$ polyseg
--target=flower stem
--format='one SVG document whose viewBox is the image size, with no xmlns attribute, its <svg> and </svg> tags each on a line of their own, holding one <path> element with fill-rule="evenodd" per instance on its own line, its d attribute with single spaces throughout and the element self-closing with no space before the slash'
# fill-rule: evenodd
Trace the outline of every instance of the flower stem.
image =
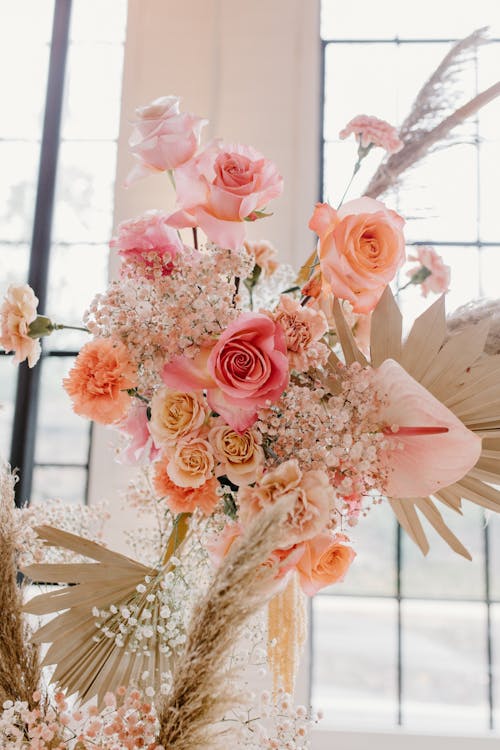
<svg viewBox="0 0 500 750">
<path fill-rule="evenodd" d="M 68 325 L 64 324 L 58 324 L 54 323 L 53 325 L 53 329 L 56 330 L 61 330 L 65 329 L 70 330 L 75 330 L 90 333 L 89 329 L 85 327 Z"/>
<path fill-rule="evenodd" d="M 192 232 L 193 230 L 193 237 L 194 247 L 197 251 L 198 249 L 198 231 L 197 227 L 193 227 Z"/>
<path fill-rule="evenodd" d="M 358 159 L 355 165 L 350 179 L 340 201 L 337 207 L 337 211 L 341 207 L 353 182 L 354 178 L 359 170 L 361 165 L 361 158 Z"/>
</svg>

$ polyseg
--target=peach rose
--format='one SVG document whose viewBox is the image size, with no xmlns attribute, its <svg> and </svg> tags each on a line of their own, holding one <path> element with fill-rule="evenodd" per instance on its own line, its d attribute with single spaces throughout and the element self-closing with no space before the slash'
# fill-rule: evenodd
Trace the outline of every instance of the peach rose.
<svg viewBox="0 0 500 750">
<path fill-rule="evenodd" d="M 347 537 L 339 534 L 334 536 L 327 533 L 322 533 L 304 543 L 304 552 L 296 564 L 296 569 L 299 576 L 299 581 L 302 589 L 307 595 L 312 596 L 325 587 L 343 580 L 345 575 L 356 555 L 353 549 L 349 546 Z"/>
<path fill-rule="evenodd" d="M 366 197 L 345 203 L 337 212 L 327 204 L 317 204 L 309 225 L 319 236 L 319 258 L 324 278 L 337 298 L 349 300 L 355 313 L 367 313 L 374 309 L 385 288 L 393 278 L 405 259 L 405 242 L 403 232 L 404 220 L 395 212 L 386 208 L 381 202 Z"/>
<path fill-rule="evenodd" d="M 326 363 L 330 350 L 320 340 L 327 330 L 328 326 L 326 318 L 322 311 L 306 306 L 301 306 L 299 302 L 286 295 L 282 295 L 272 318 L 282 327 L 284 332 L 290 368 L 299 372 L 307 371 L 311 367 L 318 367 Z"/>
<path fill-rule="evenodd" d="M 220 464 L 217 475 L 226 475 L 231 482 L 239 486 L 255 482 L 259 471 L 264 461 L 264 455 L 262 447 L 257 443 L 255 435 L 249 428 L 242 433 L 237 432 L 227 425 L 219 425 L 212 428 L 208 435 L 208 439 L 213 449 L 215 455 Z"/>
<path fill-rule="evenodd" d="M 135 386 L 137 381 L 136 369 L 129 357 L 128 350 L 122 342 L 110 338 L 106 339 L 96 339 L 88 343 L 81 349 L 67 378 L 63 379 L 63 386 L 73 402 L 73 410 L 78 414 L 103 424 L 111 424 L 123 418 L 130 405 L 131 399 L 127 391 Z"/>
<path fill-rule="evenodd" d="M 265 314 L 247 312 L 242 314 L 226 328 L 212 349 L 201 351 L 199 356 L 192 360 L 184 356 L 179 357 L 166 364 L 162 372 L 162 378 L 167 385 L 173 388 L 207 389 L 207 400 L 211 408 L 223 417 L 233 429 L 243 432 L 255 422 L 258 408 L 278 399 L 288 384 L 289 372 L 283 330 Z"/>
<path fill-rule="evenodd" d="M 126 182 L 127 186 L 152 172 L 172 170 L 186 162 L 194 155 L 199 144 L 201 131 L 207 121 L 190 114 L 180 113 L 179 98 L 174 96 L 165 96 L 155 100 L 150 104 L 136 109 L 137 119 L 129 143 L 133 156 L 138 162 L 129 175 Z"/>
<path fill-rule="evenodd" d="M 187 438 L 178 441 L 168 463 L 167 470 L 168 475 L 175 484 L 181 487 L 198 488 L 213 476 L 215 464 L 213 452 L 209 442 L 199 437 Z"/>
<path fill-rule="evenodd" d="M 170 460 L 165 453 L 160 460 L 154 466 L 153 483 L 158 496 L 164 497 L 167 507 L 174 513 L 193 513 L 198 507 L 207 518 L 212 514 L 219 501 L 217 493 L 218 483 L 215 478 L 210 478 L 197 488 L 185 487 L 180 487 L 171 480 L 167 473 Z"/>
<path fill-rule="evenodd" d="M 172 226 L 179 228 L 190 226 L 199 226 L 211 241 L 224 248 L 237 249 L 242 246 L 245 238 L 245 220 L 253 220 L 260 217 L 260 213 L 270 200 L 281 195 L 283 181 L 274 164 L 252 148 L 241 145 L 225 145 L 214 141 L 202 153 L 175 171 L 178 202 L 180 210 L 169 219 Z"/>
<path fill-rule="evenodd" d="M 156 391 L 151 400 L 150 406 L 151 410 L 150 430 L 157 445 L 165 444 L 171 446 L 180 438 L 188 436 L 196 436 L 208 417 L 208 408 L 205 403 L 203 396 L 199 393 L 181 392 L 172 390 L 167 387 L 163 387 Z"/>
<path fill-rule="evenodd" d="M 290 546 L 314 536 L 324 529 L 329 522 L 330 500 L 333 492 L 325 472 L 320 470 L 313 470 L 302 473 L 296 460 L 292 458 L 264 474 L 255 487 L 242 487 L 238 494 L 239 516 L 243 526 L 247 525 L 255 515 L 269 505 L 284 497 L 289 497 L 292 508 L 285 522 L 288 535 L 287 541 Z"/>
<path fill-rule="evenodd" d="M 36 320 L 38 300 L 30 286 L 26 285 L 9 286 L 0 311 L 0 344 L 7 352 L 14 351 L 13 363 L 20 363 L 27 359 L 29 368 L 34 367 L 40 357 L 41 349 L 39 340 L 29 337 L 30 324 Z"/>
<path fill-rule="evenodd" d="M 276 271 L 279 266 L 279 264 L 276 259 L 278 254 L 276 248 L 268 241 L 261 240 L 252 242 L 248 241 L 244 242 L 244 246 L 249 255 L 254 256 L 255 264 L 261 269 L 263 276 L 270 276 Z"/>
</svg>

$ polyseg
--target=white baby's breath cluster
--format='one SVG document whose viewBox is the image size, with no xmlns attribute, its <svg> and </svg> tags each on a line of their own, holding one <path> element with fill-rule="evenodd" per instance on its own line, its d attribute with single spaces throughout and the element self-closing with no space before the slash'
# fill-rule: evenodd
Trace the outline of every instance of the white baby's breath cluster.
<svg viewBox="0 0 500 750">
<path fill-rule="evenodd" d="M 36 563 L 75 563 L 85 561 L 84 557 L 77 555 L 73 552 L 57 547 L 46 546 L 39 538 L 35 530 L 36 526 L 45 525 L 54 527 L 102 544 L 103 525 L 109 517 L 108 504 L 103 502 L 85 506 L 66 502 L 59 499 L 45 500 L 42 504 L 35 504 L 19 509 L 17 517 L 18 528 L 17 539 L 17 544 L 19 555 L 18 562 L 21 568 Z"/>
</svg>

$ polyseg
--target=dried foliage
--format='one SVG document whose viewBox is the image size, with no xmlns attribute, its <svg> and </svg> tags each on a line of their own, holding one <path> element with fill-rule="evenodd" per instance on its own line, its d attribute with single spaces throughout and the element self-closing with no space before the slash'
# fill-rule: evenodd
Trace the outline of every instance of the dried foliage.
<svg viewBox="0 0 500 750">
<path fill-rule="evenodd" d="M 449 334 L 455 334 L 470 326 L 485 320 L 489 321 L 489 329 L 484 350 L 485 354 L 490 355 L 500 354 L 500 299 L 492 300 L 484 299 L 474 301 L 460 307 L 453 314 L 447 318 L 447 328 Z"/>
<path fill-rule="evenodd" d="M 161 745 L 170 750 L 207 750 L 218 747 L 228 747 L 228 738 L 225 725 L 221 721 L 224 715 L 238 700 L 234 693 L 234 685 L 225 667 L 226 661 L 246 621 L 268 601 L 274 570 L 263 564 L 282 539 L 281 521 L 287 510 L 281 501 L 264 513 L 258 515 L 240 544 L 233 547 L 219 569 L 205 597 L 196 608 L 190 624 L 185 651 L 174 672 L 172 691 L 158 706 Z"/>
<path fill-rule="evenodd" d="M 29 706 L 33 705 L 33 693 L 38 689 L 40 682 L 40 671 L 38 647 L 30 643 L 28 630 L 22 610 L 22 589 L 17 582 L 16 551 L 16 529 L 14 503 L 14 487 L 16 479 L 11 473 L 8 466 L 4 464 L 0 466 L 0 643 L 0 705 L 7 700 L 16 700 L 27 701 Z"/>
<path fill-rule="evenodd" d="M 399 182 L 401 175 L 422 159 L 438 144 L 443 142 L 455 128 L 475 114 L 488 103 L 500 95 L 500 82 L 496 83 L 461 106 L 455 109 L 459 94 L 458 80 L 460 71 L 479 46 L 488 42 L 484 28 L 475 31 L 470 35 L 453 46 L 418 94 L 410 112 L 400 129 L 399 136 L 404 143 L 403 150 L 384 159 L 372 178 L 364 194 L 375 199 Z"/>
</svg>

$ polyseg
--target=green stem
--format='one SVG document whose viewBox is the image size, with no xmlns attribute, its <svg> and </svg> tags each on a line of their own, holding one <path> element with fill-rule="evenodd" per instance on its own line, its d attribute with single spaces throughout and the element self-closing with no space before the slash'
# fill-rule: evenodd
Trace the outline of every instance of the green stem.
<svg viewBox="0 0 500 750">
<path fill-rule="evenodd" d="M 341 207 L 353 182 L 354 179 L 361 166 L 361 159 L 359 158 L 355 165 L 350 179 L 339 203 L 337 207 L 337 211 Z"/>
<path fill-rule="evenodd" d="M 56 330 L 61 330 L 65 329 L 70 330 L 75 330 L 90 333 L 89 329 L 85 327 L 68 325 L 64 324 L 58 324 L 54 323 L 53 325 L 53 329 Z"/>
</svg>

